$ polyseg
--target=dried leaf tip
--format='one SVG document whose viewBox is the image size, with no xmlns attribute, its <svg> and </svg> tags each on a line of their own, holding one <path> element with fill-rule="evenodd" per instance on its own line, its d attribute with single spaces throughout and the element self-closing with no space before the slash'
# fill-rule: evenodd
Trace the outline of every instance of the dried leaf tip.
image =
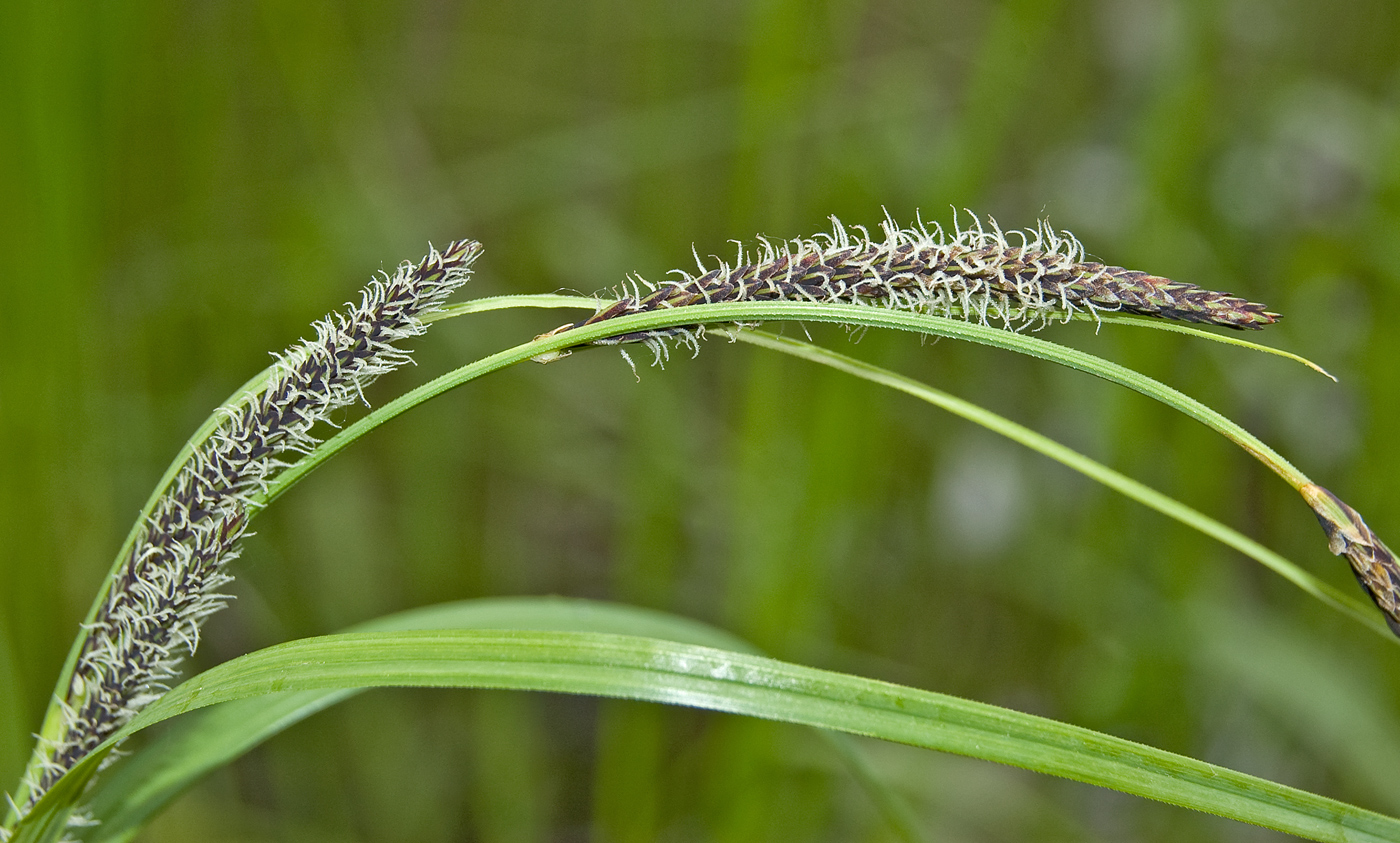
<svg viewBox="0 0 1400 843">
<path fill-rule="evenodd" d="M 1346 556 L 1358 581 L 1384 615 L 1391 630 L 1400 636 L 1400 568 L 1395 555 L 1376 535 L 1357 512 L 1328 490 L 1315 484 L 1307 484 L 1300 488 L 1301 493 L 1315 513 L 1328 538 L 1329 548 L 1335 555 Z"/>
</svg>

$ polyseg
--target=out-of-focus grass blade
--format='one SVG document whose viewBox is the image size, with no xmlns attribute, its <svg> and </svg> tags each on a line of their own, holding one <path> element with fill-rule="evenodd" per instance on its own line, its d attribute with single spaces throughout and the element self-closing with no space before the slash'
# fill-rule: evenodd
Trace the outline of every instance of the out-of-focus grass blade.
<svg viewBox="0 0 1400 843">
<path fill-rule="evenodd" d="M 1320 841 L 1400 841 L 1400 820 L 1206 763 L 1056 721 L 918 689 L 791 664 L 749 654 L 636 636 L 557 631 L 433 630 L 345 634 L 293 641 L 235 659 L 185 682 L 142 711 L 119 737 L 179 714 L 223 702 L 277 693 L 393 686 L 472 687 L 589 694 L 683 705 L 849 732 L 1009 764 L 1199 810 Z M 83 761 L 37 805 L 16 840 L 52 839 L 31 833 L 31 823 L 53 822 L 81 790 L 81 783 L 107 753 L 100 750 Z"/>
<path fill-rule="evenodd" d="M 152 817 L 201 776 L 233 760 L 284 729 L 363 690 L 359 687 L 288 692 L 248 698 L 195 712 L 174 721 L 158 739 L 101 775 L 88 793 L 84 810 L 97 823 L 82 836 L 89 843 L 113 843 L 128 840 Z M 460 601 L 397 613 L 350 628 L 352 632 L 448 629 L 522 629 L 607 632 L 655 638 L 743 652 L 755 652 L 749 644 L 728 632 L 681 616 L 630 606 L 559 597 L 524 597 Z M 875 777 L 847 736 L 821 732 L 835 739 L 833 748 L 904 838 L 918 840 L 916 830 L 908 828 L 907 807 Z"/>
</svg>

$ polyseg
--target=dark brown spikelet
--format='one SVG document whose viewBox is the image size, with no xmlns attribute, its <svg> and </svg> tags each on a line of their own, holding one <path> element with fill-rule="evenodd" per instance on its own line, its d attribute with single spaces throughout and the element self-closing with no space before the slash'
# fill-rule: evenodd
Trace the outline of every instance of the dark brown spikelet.
<svg viewBox="0 0 1400 843">
<path fill-rule="evenodd" d="M 1242 329 L 1258 329 L 1280 318 L 1261 304 L 1183 282 L 1085 260 L 1083 248 L 1075 238 L 1041 223 L 1035 230 L 1007 232 L 979 225 L 947 234 L 940 228 L 901 228 L 888 218 L 881 226 L 882 237 L 873 239 L 863 227 L 848 229 L 833 217 L 832 232 L 776 244 L 762 238 L 747 259 L 742 246 L 734 266 L 721 262 L 718 268 L 701 267 L 698 276 L 676 269 L 677 280 L 653 284 L 637 277 L 594 316 L 565 328 L 588 326 L 624 315 L 705 303 L 778 300 L 874 304 L 1019 328 L 1070 319 L 1078 313 L 1121 312 Z M 594 342 L 601 345 L 646 343 L 661 359 L 667 351 L 663 340 L 671 336 L 695 348 L 700 326 L 620 334 Z"/>
<path fill-rule="evenodd" d="M 1095 263 L 1075 264 L 1074 273 L 1041 280 L 1048 287 L 1057 288 L 1060 298 L 1075 301 L 1089 301 L 1101 310 L 1113 310 L 1180 321 L 1211 324 L 1237 329 L 1259 329 L 1278 320 L 1280 315 L 1267 310 L 1265 305 L 1185 282 L 1180 282 L 1138 271 Z M 1036 271 L 1032 266 L 1020 273 Z"/>
<path fill-rule="evenodd" d="M 1327 489 L 1309 483 L 1299 490 L 1313 509 L 1328 538 L 1330 550 L 1336 555 L 1346 556 L 1358 581 L 1384 615 L 1391 630 L 1400 636 L 1400 567 L 1394 554 L 1375 534 L 1356 511 Z"/>
</svg>

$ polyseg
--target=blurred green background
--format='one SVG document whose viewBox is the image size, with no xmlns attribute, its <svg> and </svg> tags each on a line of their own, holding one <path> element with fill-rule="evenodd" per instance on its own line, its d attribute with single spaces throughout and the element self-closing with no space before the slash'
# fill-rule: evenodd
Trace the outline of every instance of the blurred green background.
<svg viewBox="0 0 1400 843">
<path fill-rule="evenodd" d="M 1361 511 L 1381 536 L 1400 543 L 1400 332 L 1400 233 L 1400 7 L 1390 1 L 1138 0 L 631 2 L 101 2 L 11 0 L 0 8 L 0 776 L 14 782 L 70 639 L 132 518 L 178 446 L 220 400 L 378 270 L 462 235 L 487 244 L 469 295 L 606 289 L 634 270 L 654 279 L 737 238 L 807 236 L 839 217 L 873 227 L 884 213 L 949 222 L 956 205 L 1020 228 L 1046 215 L 1106 261 L 1244 294 L 1287 315 L 1263 340 L 1311 356 L 1342 379 L 1335 385 L 1292 363 L 1153 331 L 1068 325 L 1042 333 L 1145 371 L 1235 417 Z M 327 466 L 258 520 L 239 568 L 236 605 L 209 623 L 199 664 L 429 602 L 481 596 L 552 593 L 627 601 L 715 622 L 786 658 L 1041 713 L 1389 812 L 1400 812 L 1400 653 L 1243 558 L 1049 463 L 902 396 L 746 347 L 714 342 L 636 380 L 611 349 L 496 374 L 399 419 Z M 796 728 L 641 704 L 498 693 L 379 691 L 302 724 L 190 793 L 147 833 L 147 840 L 793 841 L 894 839 L 822 742 Z M 1052 366 L 981 348 L 813 328 L 816 340 L 948 389 L 1048 433 L 1233 525 L 1349 591 L 1356 587 L 1296 494 L 1216 435 L 1134 394 Z M 870 759 L 938 841 L 1274 839 L 1242 825 L 990 764 L 869 742 Z M 454 320 L 417 343 L 419 365 L 375 386 L 375 404 L 438 373 L 574 318 L 535 310 Z"/>
</svg>

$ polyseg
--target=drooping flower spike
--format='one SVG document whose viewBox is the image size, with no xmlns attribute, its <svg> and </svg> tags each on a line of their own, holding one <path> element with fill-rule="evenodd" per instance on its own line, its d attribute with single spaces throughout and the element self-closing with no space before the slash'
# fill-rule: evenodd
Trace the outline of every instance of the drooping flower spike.
<svg viewBox="0 0 1400 843">
<path fill-rule="evenodd" d="M 260 390 L 220 409 L 220 424 L 193 452 L 155 503 L 115 577 L 109 583 L 93 622 L 88 625 L 68 686 L 58 703 L 61 721 L 40 740 L 15 809 L 22 816 L 62 774 L 167 690 L 185 657 L 196 650 L 203 620 L 227 605 L 228 564 L 239 555 L 239 541 L 258 506 L 254 500 L 281 471 L 320 442 L 312 430 L 337 410 L 364 401 L 363 390 L 381 375 L 410 362 L 410 354 L 395 344 L 426 331 L 420 317 L 438 310 L 449 295 L 465 283 L 482 248 L 475 241 L 461 240 L 371 281 L 354 304 L 313 324 L 315 334 L 276 356 L 271 376 Z"/>
</svg>

